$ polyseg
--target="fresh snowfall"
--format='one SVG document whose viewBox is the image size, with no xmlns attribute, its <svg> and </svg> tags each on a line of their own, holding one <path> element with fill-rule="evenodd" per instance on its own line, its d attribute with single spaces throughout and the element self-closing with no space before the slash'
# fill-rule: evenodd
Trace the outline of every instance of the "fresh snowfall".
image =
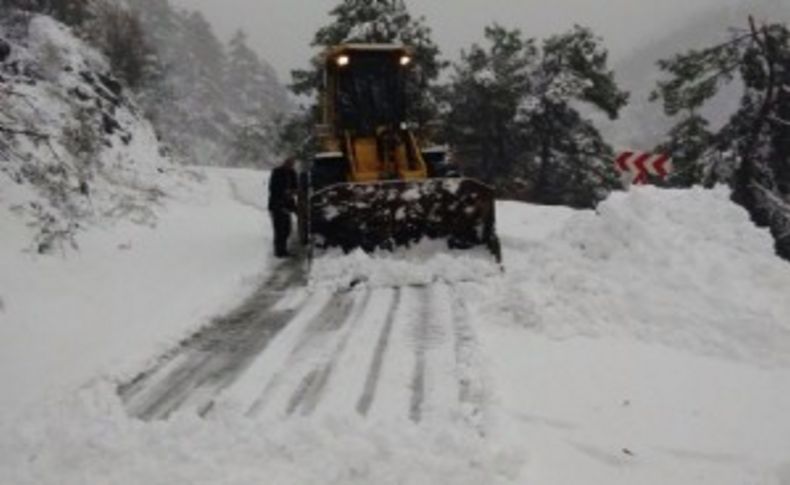
<svg viewBox="0 0 790 485">
<path fill-rule="evenodd" d="M 89 201 L 74 207 L 85 227 L 57 226 L 70 218 L 50 197 L 13 177 L 15 163 L 10 155 L 0 176 L 0 485 L 173 484 L 635 484 L 790 485 L 790 265 L 775 256 L 771 234 L 754 226 L 745 210 L 730 201 L 729 188 L 674 190 L 640 187 L 613 194 L 593 211 L 499 202 L 497 226 L 504 250 L 501 266 L 484 254 L 451 251 L 432 243 L 399 254 L 325 253 L 313 261 L 272 259 L 272 236 L 265 203 L 266 173 L 255 170 L 176 167 L 157 151 L 153 131 L 124 100 L 115 100 L 117 128 L 100 150 L 103 169 L 91 180 Z M 80 73 L 102 71 L 102 60 L 81 58 L 85 47 L 52 22 L 40 17 L 32 23 L 29 49 L 57 46 L 66 61 L 82 67 L 60 73 L 57 83 L 91 93 L 113 83 Z M 43 84 L 15 86 L 31 103 L 15 116 L 28 120 L 38 112 L 59 113 L 46 126 L 69 122 L 69 104 Z M 39 159 L 68 158 L 67 148 L 56 141 L 13 147 Z"/>
</svg>

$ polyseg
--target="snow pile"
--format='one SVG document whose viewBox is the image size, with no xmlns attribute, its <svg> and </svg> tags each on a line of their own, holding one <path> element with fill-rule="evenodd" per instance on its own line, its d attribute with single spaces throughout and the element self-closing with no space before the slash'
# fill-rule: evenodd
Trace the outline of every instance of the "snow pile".
<svg viewBox="0 0 790 485">
<path fill-rule="evenodd" d="M 83 389 L 75 396 L 24 418 L 25 426 L 19 426 L 19 422 L 0 422 L 0 467 L 3 484 L 28 485 L 106 483 L 135 485 L 280 483 L 285 484 L 431 484 L 448 482 L 458 484 L 511 483 L 525 461 L 520 450 L 491 449 L 479 436 L 467 430 L 457 429 L 451 424 L 428 431 L 409 423 L 383 423 L 367 422 L 360 418 L 260 422 L 226 413 L 219 417 L 205 420 L 192 416 L 183 416 L 164 422 L 147 424 L 128 418 L 111 384 L 95 383 Z"/>
<path fill-rule="evenodd" d="M 17 24 L 0 22 L 0 35 L 7 38 L 11 47 L 10 57 L 0 65 L 0 124 L 11 131 L 0 132 L 0 188 L 10 196 L 1 202 L 34 226 L 32 249 L 45 254 L 65 245 L 77 246 L 76 233 L 88 223 L 99 223 L 122 218 L 149 225 L 156 224 L 156 209 L 165 197 L 192 182 L 175 172 L 170 160 L 160 153 L 160 146 L 151 125 L 144 120 L 122 84 L 113 77 L 106 59 L 74 36 L 66 27 L 47 16 L 34 16 L 28 20 L 16 19 Z M 25 30 L 17 23 L 30 22 Z"/>
<path fill-rule="evenodd" d="M 745 211 L 730 202 L 728 189 L 675 191 L 650 188 L 638 188 L 628 193 L 616 194 L 601 204 L 596 213 L 580 212 L 567 219 L 565 226 L 542 242 L 519 241 L 518 235 L 505 236 L 508 283 L 497 290 L 499 303 L 493 307 L 509 309 L 519 323 L 555 337 L 602 336 L 634 337 L 709 355 L 755 361 L 766 364 L 790 363 L 790 302 L 786 292 L 790 285 L 790 267 L 776 258 L 770 234 L 754 227 Z"/>
<path fill-rule="evenodd" d="M 646 187 L 612 195 L 595 213 L 511 203 L 500 204 L 498 217 L 506 265 L 505 279 L 487 287 L 475 285 L 465 290 L 465 300 L 477 311 L 477 328 L 488 358 L 487 367 L 496 404 L 495 425 L 488 433 L 502 445 L 522 446 L 531 454 L 521 482 L 560 484 L 596 483 L 619 484 L 752 484 L 781 485 L 789 483 L 790 431 L 788 383 L 790 379 L 790 266 L 774 255 L 770 235 L 754 227 L 744 210 L 730 201 L 727 189 L 674 191 Z"/>
<path fill-rule="evenodd" d="M 414 247 L 399 249 L 395 252 L 379 251 L 370 255 L 359 249 L 347 255 L 338 250 L 328 251 L 316 257 L 313 262 L 310 273 L 310 285 L 314 288 L 347 289 L 359 285 L 375 288 L 382 287 L 424 286 L 438 282 L 454 283 L 475 281 L 480 282 L 501 275 L 501 268 L 494 260 L 493 256 L 483 249 L 471 251 L 448 251 L 444 241 L 424 241 Z"/>
</svg>

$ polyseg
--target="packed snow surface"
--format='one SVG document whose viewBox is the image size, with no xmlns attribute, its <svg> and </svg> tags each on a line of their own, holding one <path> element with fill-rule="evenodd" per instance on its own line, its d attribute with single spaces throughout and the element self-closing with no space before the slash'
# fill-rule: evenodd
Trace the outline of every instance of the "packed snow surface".
<svg viewBox="0 0 790 485">
<path fill-rule="evenodd" d="M 610 197 L 596 212 L 500 203 L 497 222 L 504 249 L 504 273 L 482 257 L 420 251 L 411 260 L 359 254 L 333 255 L 314 263 L 308 283 L 283 295 L 282 307 L 300 308 L 300 302 L 341 292 L 351 302 L 367 291 L 371 301 L 386 300 L 403 285 L 418 296 L 424 287 L 441 303 L 467 310 L 471 324 L 463 350 L 475 358 L 465 361 L 478 383 L 475 414 L 426 413 L 417 423 L 380 402 L 382 413 L 366 417 L 331 406 L 310 416 L 252 415 L 229 400 L 203 418 L 180 412 L 166 420 L 146 422 L 131 418 L 116 393 L 117 385 L 173 344 L 239 302 L 273 271 L 260 174 L 252 172 L 212 170 L 193 196 L 171 200 L 157 228 L 124 226 L 98 231 L 79 253 L 41 259 L 20 252 L 26 229 L 2 204 L 0 237 L 0 384 L 0 484 L 51 484 L 444 483 L 771 484 L 790 484 L 790 303 L 790 266 L 773 255 L 770 235 L 754 227 L 725 189 L 674 191 L 640 188 Z M 249 371 L 261 377 L 291 334 L 288 326 Z M 364 320 L 381 318 L 370 305 L 355 317 L 364 332 Z M 400 324 L 406 312 L 396 319 L 391 338 L 409 343 Z M 340 399 L 344 390 L 340 384 L 326 399 Z M 239 398 L 249 389 L 233 388 L 230 393 Z M 430 347 L 422 350 L 430 365 L 432 356 Z M 292 325 L 306 325 L 306 315 Z"/>
</svg>

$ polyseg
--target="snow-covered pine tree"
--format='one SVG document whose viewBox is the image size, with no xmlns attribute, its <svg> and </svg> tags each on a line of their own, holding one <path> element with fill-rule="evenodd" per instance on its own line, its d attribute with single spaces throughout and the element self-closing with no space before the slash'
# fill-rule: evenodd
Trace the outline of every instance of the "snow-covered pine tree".
<svg viewBox="0 0 790 485">
<path fill-rule="evenodd" d="M 553 36 L 543 42 L 541 60 L 537 70 L 533 73 L 532 90 L 520 107 L 519 118 L 525 123 L 535 151 L 534 166 L 534 200 L 543 203 L 588 207 L 599 201 L 612 189 L 619 184 L 613 168 L 613 152 L 591 121 L 581 115 L 577 104 L 584 103 L 614 120 L 628 99 L 628 93 L 620 90 L 614 79 L 614 73 L 608 66 L 608 51 L 602 46 L 602 40 L 588 28 L 576 26 L 569 32 Z"/>
<path fill-rule="evenodd" d="M 426 24 L 424 18 L 413 18 L 403 0 L 342 0 L 330 13 L 333 21 L 317 31 L 311 45 L 320 49 L 344 43 L 391 43 L 407 45 L 415 49 L 415 59 L 411 83 L 407 87 L 411 120 L 421 125 L 436 118 L 437 106 L 434 84 L 445 64 L 439 58 L 440 50 L 431 37 L 431 30 Z M 291 125 L 302 120 L 310 125 L 317 123 L 318 111 L 315 107 L 322 84 L 322 65 L 319 54 L 312 59 L 310 69 L 292 71 L 293 81 L 291 87 L 295 94 L 308 97 L 314 100 L 313 104 L 285 125 Z M 310 131 L 307 126 L 296 131 Z"/>
<path fill-rule="evenodd" d="M 207 164 L 225 164 L 232 136 L 229 127 L 231 118 L 224 91 L 224 77 L 226 62 L 224 48 L 203 16 L 199 12 L 176 11 L 167 0 L 136 0 L 132 5 L 133 10 L 138 14 L 145 31 L 146 38 L 150 39 L 159 69 L 139 93 L 146 112 L 152 117 L 160 135 L 179 157 L 192 163 Z"/>
<path fill-rule="evenodd" d="M 230 106 L 237 112 L 253 115 L 265 109 L 261 86 L 266 82 L 258 56 L 247 46 L 247 34 L 240 30 L 230 39 L 228 50 L 228 59 L 224 82 L 228 86 L 234 89 L 227 93 Z"/>
<path fill-rule="evenodd" d="M 90 20 L 83 21 L 84 36 L 94 45 L 100 48 L 110 61 L 114 73 L 124 81 L 130 87 L 134 89 L 139 87 L 146 81 L 146 77 L 154 74 L 158 69 L 152 56 L 153 50 L 145 37 L 139 16 L 135 12 L 110 2 L 95 2 L 92 7 L 92 15 Z"/>
<path fill-rule="evenodd" d="M 667 114 L 672 115 L 685 111 L 697 111 L 713 99 L 724 85 L 740 80 L 743 90 L 740 107 L 727 124 L 712 136 L 698 162 L 709 183 L 724 182 L 733 186 L 733 199 L 747 209 L 756 223 L 770 228 L 776 240 L 777 253 L 790 260 L 790 29 L 784 24 L 758 25 L 750 18 L 748 29 L 737 30 L 730 41 L 705 49 L 688 51 L 658 64 L 670 76 L 658 84 L 653 97 L 662 101 Z"/>
<path fill-rule="evenodd" d="M 53 17 L 63 23 L 72 27 L 79 27 L 86 21 L 93 17 L 92 4 L 91 0 L 3 0 L 0 5 L 3 7 L 14 8 L 31 12 L 42 13 Z"/>
<path fill-rule="evenodd" d="M 302 160 L 309 160 L 315 153 L 315 143 L 316 145 L 314 125 L 315 121 L 319 115 L 316 112 L 317 105 L 309 109 L 302 107 L 286 116 L 281 116 L 276 119 L 275 126 L 276 131 L 275 144 L 275 153 L 287 154 L 290 156 L 294 156 Z"/>
<path fill-rule="evenodd" d="M 262 165 L 272 161 L 267 159 L 274 150 L 275 115 L 287 109 L 286 95 L 280 87 L 276 75 L 271 67 L 261 61 L 257 54 L 248 47 L 246 34 L 242 31 L 238 31 L 229 42 L 228 59 L 224 82 L 229 105 L 234 114 L 233 132 L 232 136 L 233 142 L 230 164 L 240 166 Z"/>
<path fill-rule="evenodd" d="M 168 0 L 136 0 L 131 5 L 140 17 L 150 44 L 155 47 L 154 54 L 158 68 L 140 92 L 142 103 L 155 124 L 160 135 L 181 157 L 191 163 L 229 165 L 255 165 L 268 158 L 273 142 L 272 123 L 288 106 L 287 94 L 272 68 L 250 49 L 244 36 L 238 34 L 227 48 L 218 40 L 209 23 L 198 13 L 175 9 Z"/>
<path fill-rule="evenodd" d="M 674 170 L 665 181 L 655 181 L 659 183 L 670 187 L 689 187 L 702 181 L 704 176 L 703 168 L 699 162 L 713 142 L 713 135 L 710 130 L 708 120 L 692 110 L 687 113 L 669 132 L 667 141 L 656 147 L 655 152 L 672 154 Z"/>
<path fill-rule="evenodd" d="M 455 160 L 464 167 L 466 173 L 498 186 L 502 192 L 514 195 L 524 190 L 524 169 L 529 151 L 529 142 L 525 128 L 517 117 L 519 107 L 525 94 L 530 91 L 531 74 L 534 70 L 537 62 L 537 50 L 533 39 L 524 39 L 521 32 L 494 25 L 485 29 L 485 37 L 489 46 L 474 45 L 467 51 L 462 51 L 460 62 L 454 64 L 450 83 L 442 93 L 448 107 L 444 117 L 444 136 L 453 147 Z"/>
<path fill-rule="evenodd" d="M 628 96 L 617 87 L 612 71 L 607 66 L 608 54 L 597 37 L 588 29 L 577 26 L 567 33 L 550 37 L 539 46 L 533 39 L 523 40 L 520 33 L 495 26 L 485 30 L 491 46 L 487 52 L 475 45 L 456 68 L 456 75 L 448 91 L 449 114 L 446 128 L 453 145 L 459 149 L 467 166 L 479 164 L 479 171 L 485 180 L 496 184 L 506 195 L 543 203 L 590 207 L 618 183 L 612 167 L 612 151 L 592 123 L 579 113 L 578 104 L 585 103 L 614 118 L 625 104 Z M 476 160 L 469 158 L 475 150 L 481 157 Z"/>
<path fill-rule="evenodd" d="M 187 114 L 182 103 L 183 92 L 180 83 L 184 78 L 176 67 L 186 49 L 182 42 L 183 18 L 176 13 L 167 0 L 135 0 L 130 7 L 137 14 L 143 27 L 146 39 L 152 48 L 148 77 L 138 91 L 138 97 L 147 117 L 152 121 L 160 138 L 176 151 L 181 157 L 191 159 L 189 135 L 183 132 Z"/>
</svg>

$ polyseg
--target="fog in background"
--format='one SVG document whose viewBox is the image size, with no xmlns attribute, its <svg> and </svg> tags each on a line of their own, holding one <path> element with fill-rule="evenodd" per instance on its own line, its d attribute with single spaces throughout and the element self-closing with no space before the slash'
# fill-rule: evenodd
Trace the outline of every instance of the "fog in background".
<svg viewBox="0 0 790 485">
<path fill-rule="evenodd" d="M 747 16 L 752 14 L 762 21 L 790 22 L 790 0 L 405 0 L 412 14 L 425 17 L 446 60 L 456 60 L 461 50 L 482 39 L 484 27 L 496 22 L 510 28 L 520 28 L 527 36 L 541 38 L 566 31 L 575 24 L 589 26 L 602 37 L 611 54 L 611 63 L 621 87 L 631 94 L 628 105 L 614 122 L 594 111 L 588 113 L 610 143 L 618 147 L 651 147 L 660 142 L 674 121 L 665 116 L 661 105 L 650 101 L 650 94 L 661 74 L 655 62 L 692 48 L 706 47 L 726 40 L 729 36 L 728 27 L 748 28 Z M 248 32 L 250 45 L 275 68 L 282 83 L 290 83 L 290 70 L 307 67 L 309 58 L 316 52 L 309 45 L 317 29 L 330 22 L 329 12 L 340 0 L 171 0 L 179 6 L 204 12 L 220 37 L 227 40 L 239 27 Z M 721 126 L 736 108 L 739 99 L 736 84 L 721 94 L 704 113 L 715 126 Z"/>
<path fill-rule="evenodd" d="M 454 61 L 460 50 L 482 38 L 484 27 L 495 21 L 507 27 L 518 27 L 531 37 L 543 37 L 566 30 L 576 23 L 591 27 L 605 39 L 615 61 L 626 57 L 630 52 L 665 36 L 689 19 L 712 7 L 731 6 L 748 1 L 730 0 L 406 0 L 413 15 L 424 15 L 434 32 L 434 39 L 440 45 L 444 57 Z M 305 66 L 312 53 L 309 44 L 316 30 L 329 21 L 328 12 L 337 4 L 338 0 L 173 0 L 177 5 L 202 11 L 211 22 L 220 36 L 226 40 L 239 27 L 249 34 L 251 46 L 275 67 L 282 81 L 289 82 L 291 70 Z"/>
</svg>

